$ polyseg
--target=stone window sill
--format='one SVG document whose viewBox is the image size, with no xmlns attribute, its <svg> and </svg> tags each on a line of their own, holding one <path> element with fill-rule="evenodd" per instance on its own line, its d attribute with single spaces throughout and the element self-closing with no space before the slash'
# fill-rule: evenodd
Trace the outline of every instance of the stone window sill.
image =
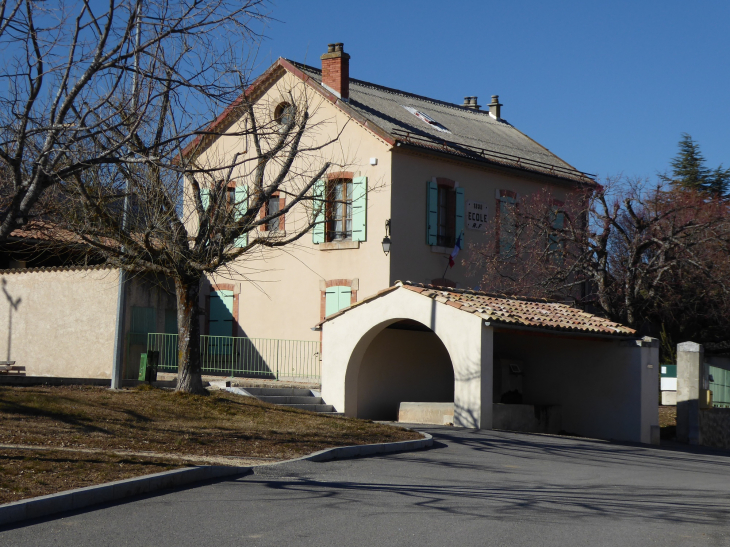
<svg viewBox="0 0 730 547">
<path fill-rule="evenodd" d="M 359 241 L 334 241 L 330 242 L 321 243 L 317 245 L 320 251 L 338 250 L 351 249 L 357 249 L 361 246 Z"/>
<path fill-rule="evenodd" d="M 453 247 L 445 247 L 433 245 L 431 247 L 431 252 L 433 253 L 450 255 L 453 250 Z"/>
</svg>

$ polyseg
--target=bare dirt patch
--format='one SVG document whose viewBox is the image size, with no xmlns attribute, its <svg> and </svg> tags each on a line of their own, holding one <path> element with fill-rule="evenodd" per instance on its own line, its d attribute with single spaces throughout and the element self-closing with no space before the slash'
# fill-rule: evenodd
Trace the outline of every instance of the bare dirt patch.
<svg viewBox="0 0 730 547">
<path fill-rule="evenodd" d="M 182 467 L 181 461 L 113 454 L 114 451 L 151 452 L 158 454 L 183 455 L 191 461 L 216 456 L 273 460 L 289 459 L 330 447 L 398 441 L 421 438 L 417 433 L 368 421 L 327 416 L 273 405 L 223 392 L 215 392 L 208 396 L 191 396 L 158 389 L 142 389 L 115 391 L 93 386 L 45 386 L 41 387 L 0 387 L 0 444 L 49 447 L 65 449 L 91 449 L 108 452 L 103 458 L 98 454 L 65 451 L 54 453 L 0 449 L 0 478 L 3 482 L 0 503 L 40 494 L 32 485 L 43 483 L 49 486 L 45 493 L 160 471 L 159 466 Z M 55 470 L 69 469 L 62 479 L 51 478 Z M 122 475 L 110 473 L 115 465 L 129 474 Z M 30 465 L 30 476 L 19 472 Z M 34 468 L 34 461 L 45 462 Z M 92 483 L 86 480 L 85 475 L 92 477 Z"/>
</svg>

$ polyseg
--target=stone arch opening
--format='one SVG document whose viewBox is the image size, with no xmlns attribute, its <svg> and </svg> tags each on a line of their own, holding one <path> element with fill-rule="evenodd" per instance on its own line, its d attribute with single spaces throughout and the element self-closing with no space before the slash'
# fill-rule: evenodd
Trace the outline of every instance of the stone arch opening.
<svg viewBox="0 0 730 547">
<path fill-rule="evenodd" d="M 383 420 L 398 420 L 398 407 L 401 402 L 454 402 L 454 368 L 447 349 L 436 333 L 424 324 L 411 319 L 399 319 L 379 326 L 379 330 L 362 350 L 360 364 L 350 362 L 356 370 L 348 371 L 356 391 L 354 414 L 360 418 Z"/>
</svg>

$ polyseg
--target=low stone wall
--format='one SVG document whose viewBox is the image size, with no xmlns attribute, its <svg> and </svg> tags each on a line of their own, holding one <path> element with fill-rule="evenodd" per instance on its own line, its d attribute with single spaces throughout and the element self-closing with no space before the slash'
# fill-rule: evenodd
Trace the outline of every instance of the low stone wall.
<svg viewBox="0 0 730 547">
<path fill-rule="evenodd" d="M 730 408 L 713 408 L 711 409 L 704 409 L 699 411 L 700 433 L 701 445 L 726 449 L 730 449 Z"/>
</svg>

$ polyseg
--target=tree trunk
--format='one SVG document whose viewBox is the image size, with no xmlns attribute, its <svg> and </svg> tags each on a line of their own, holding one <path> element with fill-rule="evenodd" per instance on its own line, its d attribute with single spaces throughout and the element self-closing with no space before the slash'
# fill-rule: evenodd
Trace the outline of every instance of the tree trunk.
<svg viewBox="0 0 730 547">
<path fill-rule="evenodd" d="M 199 296 L 200 279 L 182 280 L 177 278 L 175 282 L 177 302 L 178 332 L 178 372 L 177 391 L 198 394 L 208 394 L 203 385 L 201 375 L 200 349 Z"/>
</svg>

